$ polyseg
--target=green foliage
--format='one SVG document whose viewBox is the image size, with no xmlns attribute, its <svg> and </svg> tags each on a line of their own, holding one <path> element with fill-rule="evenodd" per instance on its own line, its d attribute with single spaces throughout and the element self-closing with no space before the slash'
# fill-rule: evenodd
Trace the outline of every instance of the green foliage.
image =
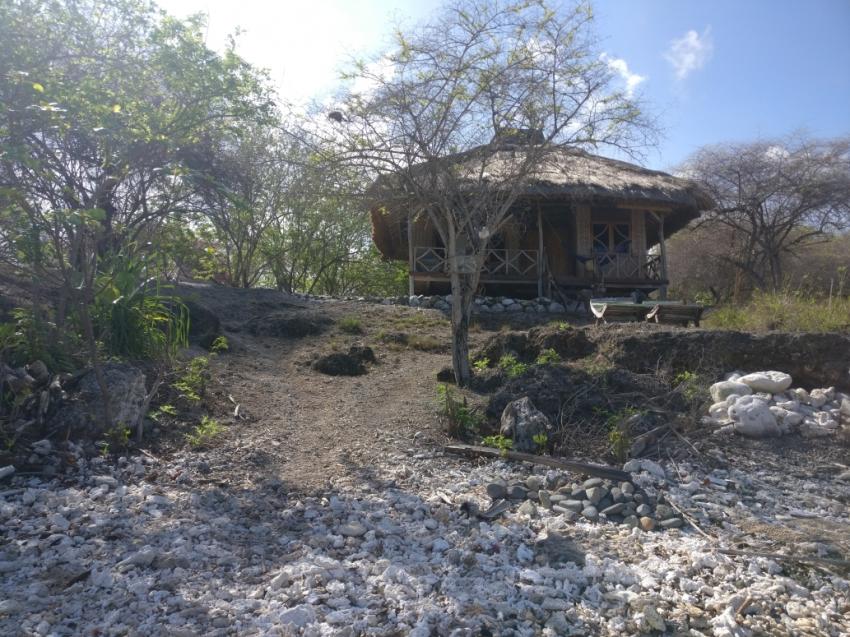
<svg viewBox="0 0 850 637">
<path fill-rule="evenodd" d="M 632 443 L 632 439 L 628 431 L 623 428 L 616 428 L 610 430 L 608 434 L 608 440 L 611 446 L 613 455 L 618 463 L 623 463 L 628 459 L 630 450 Z"/>
<path fill-rule="evenodd" d="M 198 185 L 209 173 L 206 159 L 215 140 L 248 126 L 272 121 L 274 105 L 268 80 L 230 50 L 220 55 L 205 46 L 201 21 L 170 19 L 152 3 L 124 0 L 102 3 L 91 0 L 57 0 L 53 2 L 8 2 L 0 4 L 0 41 L 4 43 L 0 71 L 0 229 L 0 256 L 5 272 L 33 290 L 32 318 L 43 349 L 60 348 L 63 356 L 97 362 L 98 354 L 170 360 L 185 339 L 186 315 L 179 302 L 162 294 L 155 282 L 175 277 L 182 267 L 180 251 L 198 249 L 188 228 Z M 39 355 L 51 369 L 61 369 L 62 361 Z M 29 355 L 42 354 L 31 341 Z"/>
<path fill-rule="evenodd" d="M 764 331 L 775 330 L 809 332 L 850 331 L 850 297 L 835 296 L 831 298 L 798 291 L 786 290 L 781 292 L 756 292 L 749 302 L 741 304 L 731 304 L 718 307 L 707 316 L 703 323 L 705 327 L 717 329 L 727 329 L 751 331 Z"/>
<path fill-rule="evenodd" d="M 171 417 L 177 417 L 178 413 L 178 409 L 173 405 L 167 403 L 159 406 L 157 410 L 151 413 L 151 418 L 158 422 L 163 415 Z"/>
<path fill-rule="evenodd" d="M 345 333 L 355 335 L 363 333 L 362 321 L 358 318 L 353 316 L 348 316 L 343 318 L 338 322 L 338 326 L 341 331 Z"/>
<path fill-rule="evenodd" d="M 13 366 L 22 366 L 37 360 L 44 362 L 51 371 L 70 371 L 75 368 L 77 362 L 75 354 L 79 346 L 79 340 L 69 333 L 61 341 L 55 331 L 55 325 L 37 317 L 35 312 L 30 308 L 17 308 L 12 312 L 13 322 L 0 324 L 0 359 Z"/>
<path fill-rule="evenodd" d="M 460 438 L 471 434 L 478 430 L 482 422 L 481 416 L 476 410 L 469 407 L 466 397 L 458 400 L 449 386 L 440 383 L 437 388 L 437 395 L 440 414 L 445 419 L 448 436 Z"/>
<path fill-rule="evenodd" d="M 204 415 L 198 425 L 195 426 L 191 432 L 186 435 L 186 440 L 192 447 L 197 448 L 205 446 L 223 433 L 224 429 L 222 425 L 216 420 Z"/>
<path fill-rule="evenodd" d="M 481 373 L 485 371 L 489 368 L 490 364 L 489 358 L 485 357 L 484 358 L 478 359 L 473 362 L 473 367 L 477 372 Z"/>
<path fill-rule="evenodd" d="M 106 432 L 106 450 L 123 450 L 128 448 L 131 434 L 130 428 L 120 424 L 113 427 Z"/>
<path fill-rule="evenodd" d="M 676 389 L 681 392 L 685 399 L 691 402 L 695 401 L 703 392 L 703 382 L 701 377 L 697 374 L 686 370 L 677 374 L 673 380 L 673 384 Z"/>
<path fill-rule="evenodd" d="M 199 403 L 204 393 L 209 377 L 209 358 L 205 356 L 198 356 L 191 359 L 184 367 L 181 371 L 179 376 L 172 386 L 175 390 L 179 392 L 180 396 L 191 403 Z"/>
<path fill-rule="evenodd" d="M 557 351 L 552 348 L 548 348 L 541 351 L 535 362 L 538 365 L 553 365 L 561 362 L 561 358 Z"/>
<path fill-rule="evenodd" d="M 185 305 L 176 297 L 161 295 L 154 280 L 146 278 L 147 266 L 146 260 L 120 255 L 116 255 L 104 263 L 99 276 L 94 306 L 95 326 L 109 353 L 119 356 L 141 359 L 172 361 L 176 358 L 178 350 L 188 344 L 189 314 Z"/>
<path fill-rule="evenodd" d="M 229 350 L 229 344 L 228 340 L 225 336 L 221 335 L 214 339 L 210 346 L 209 351 L 214 354 L 217 354 L 225 352 Z"/>
<path fill-rule="evenodd" d="M 505 354 L 500 359 L 498 363 L 499 369 L 503 370 L 509 378 L 516 378 L 522 375 L 528 371 L 530 365 L 520 362 L 513 354 Z"/>
<path fill-rule="evenodd" d="M 562 332 L 571 329 L 571 325 L 567 322 L 562 320 L 563 321 L 559 321 L 554 324 L 557 330 Z"/>
<path fill-rule="evenodd" d="M 493 435 L 482 437 L 481 444 L 484 446 L 498 449 L 504 453 L 511 450 L 513 445 L 512 439 L 500 434 Z"/>
<path fill-rule="evenodd" d="M 540 452 L 544 451 L 548 443 L 548 434 L 544 433 L 532 435 L 532 439 L 535 444 Z"/>
</svg>

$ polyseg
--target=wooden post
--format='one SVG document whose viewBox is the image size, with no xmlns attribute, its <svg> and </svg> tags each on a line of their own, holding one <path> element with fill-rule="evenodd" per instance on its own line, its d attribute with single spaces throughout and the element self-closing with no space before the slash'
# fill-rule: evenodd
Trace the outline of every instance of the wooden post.
<svg viewBox="0 0 850 637">
<path fill-rule="evenodd" d="M 537 207 L 538 244 L 538 257 L 537 261 L 538 279 L 538 297 L 543 297 L 543 283 L 544 255 L 543 257 L 544 244 L 542 230 L 542 215 L 539 203 Z"/>
<path fill-rule="evenodd" d="M 666 249 L 664 227 L 664 213 L 658 214 L 659 228 L 660 253 L 661 259 L 661 272 L 662 278 L 665 282 L 659 289 L 659 295 L 661 300 L 667 300 L 667 287 L 668 275 L 667 268 Z"/>
<path fill-rule="evenodd" d="M 408 214 L 407 221 L 407 236 L 409 259 L 409 296 L 414 296 L 414 276 L 415 266 L 413 240 L 413 229 L 412 227 L 414 219 L 414 214 Z"/>
</svg>

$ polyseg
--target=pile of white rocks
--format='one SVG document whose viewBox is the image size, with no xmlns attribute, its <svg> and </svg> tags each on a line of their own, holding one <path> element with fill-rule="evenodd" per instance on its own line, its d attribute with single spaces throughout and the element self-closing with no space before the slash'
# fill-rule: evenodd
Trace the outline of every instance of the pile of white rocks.
<svg viewBox="0 0 850 637">
<path fill-rule="evenodd" d="M 704 423 L 718 427 L 718 432 L 735 432 L 748 437 L 759 438 L 773 437 L 796 432 L 807 438 L 833 436 L 842 425 L 850 425 L 850 395 L 837 391 L 834 387 L 813 389 L 792 388 L 793 380 L 789 374 L 778 371 L 762 371 L 748 374 L 730 373 L 725 379 L 711 386 L 710 391 L 713 402 Z"/>
</svg>

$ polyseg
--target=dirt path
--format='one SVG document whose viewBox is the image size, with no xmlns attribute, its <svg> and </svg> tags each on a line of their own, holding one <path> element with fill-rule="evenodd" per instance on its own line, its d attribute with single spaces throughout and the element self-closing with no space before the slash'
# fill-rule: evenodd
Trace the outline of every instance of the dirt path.
<svg viewBox="0 0 850 637">
<path fill-rule="evenodd" d="M 253 485 L 258 481 L 281 480 L 291 492 L 314 492 L 347 477 L 361 481 L 371 479 L 369 468 L 375 459 L 391 451 L 401 449 L 430 440 L 437 442 L 444 440 L 435 411 L 436 372 L 451 362 L 448 354 L 422 351 L 380 340 L 383 333 L 403 331 L 449 342 L 448 322 L 437 312 L 345 302 L 312 303 L 303 307 L 271 306 L 267 303 L 242 304 L 240 313 L 234 314 L 234 300 L 210 308 L 224 318 L 237 315 L 239 320 L 222 321 L 232 350 L 213 359 L 214 392 L 218 393 L 224 422 L 233 421 L 224 440 L 209 453 L 213 478 Z M 379 361 L 363 376 L 327 376 L 309 368 L 310 359 L 330 351 L 343 351 L 356 342 L 372 346 Z M 321 334 L 294 338 L 252 335 L 243 328 L 250 319 L 273 312 L 281 316 L 317 316 L 332 320 Z M 354 317 L 362 327 L 362 334 L 347 334 L 338 328 L 338 320 Z M 232 419 L 233 399 L 246 419 Z M 207 297 L 207 306 L 215 301 Z"/>
</svg>

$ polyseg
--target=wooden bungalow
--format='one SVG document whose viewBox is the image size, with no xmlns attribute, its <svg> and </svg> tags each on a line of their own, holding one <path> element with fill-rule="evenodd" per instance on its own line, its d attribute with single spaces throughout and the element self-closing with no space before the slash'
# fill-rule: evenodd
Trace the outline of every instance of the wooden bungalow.
<svg viewBox="0 0 850 637">
<path fill-rule="evenodd" d="M 555 150 L 531 176 L 508 221 L 498 235 L 491 237 L 480 279 L 481 293 L 526 298 L 552 295 L 554 291 L 569 295 L 590 289 L 594 295 L 623 295 L 640 289 L 647 294 L 658 289 L 665 298 L 668 281 L 665 239 L 688 224 L 713 202 L 691 181 L 624 162 L 573 150 Z M 371 214 L 374 242 L 385 258 L 408 262 L 410 294 L 444 294 L 449 292 L 448 256 L 439 234 L 425 214 L 416 215 L 402 205 L 374 207 Z M 497 156 L 488 169 L 499 170 Z M 500 148 L 492 153 L 522 152 Z"/>
</svg>

